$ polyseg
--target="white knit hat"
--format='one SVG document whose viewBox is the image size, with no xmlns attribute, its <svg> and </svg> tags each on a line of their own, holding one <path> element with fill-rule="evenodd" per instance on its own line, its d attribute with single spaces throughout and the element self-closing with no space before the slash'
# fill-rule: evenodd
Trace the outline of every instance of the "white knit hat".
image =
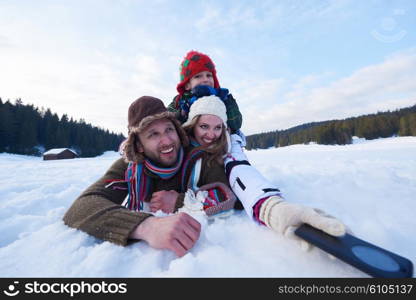
<svg viewBox="0 0 416 300">
<path fill-rule="evenodd" d="M 209 96 L 205 96 L 198 99 L 193 103 L 190 109 L 187 121 L 182 125 L 185 126 L 189 125 L 196 116 L 200 115 L 209 114 L 214 115 L 220 118 L 223 122 L 226 129 L 227 127 L 227 118 L 226 109 L 225 105 L 221 99 L 213 95 Z"/>
</svg>

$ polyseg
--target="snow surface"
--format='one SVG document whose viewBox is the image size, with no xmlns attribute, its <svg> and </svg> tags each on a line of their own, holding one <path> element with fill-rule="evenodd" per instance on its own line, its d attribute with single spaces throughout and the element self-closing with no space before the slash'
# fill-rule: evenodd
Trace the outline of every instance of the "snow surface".
<svg viewBox="0 0 416 300">
<path fill-rule="evenodd" d="M 243 210 L 225 219 L 218 219 L 204 227 L 200 240 L 190 253 L 179 259 L 170 251 L 153 249 L 143 242 L 124 247 L 98 240 L 80 231 L 65 226 L 62 221 L 63 214 L 79 194 L 88 186 L 101 176 L 118 156 L 116 152 L 108 152 L 97 158 L 45 161 L 40 158 L 0 153 L 0 273 L 2 277 L 369 277 L 341 261 L 328 259 L 325 253 L 317 249 L 304 253 L 295 241 L 286 239 L 250 221 Z M 275 149 L 249 151 L 248 155 L 253 165 L 280 187 L 287 200 L 323 209 L 344 221 L 357 236 L 416 262 L 416 200 L 416 137 L 402 137 L 367 141 L 345 146 L 297 145 Z"/>
</svg>

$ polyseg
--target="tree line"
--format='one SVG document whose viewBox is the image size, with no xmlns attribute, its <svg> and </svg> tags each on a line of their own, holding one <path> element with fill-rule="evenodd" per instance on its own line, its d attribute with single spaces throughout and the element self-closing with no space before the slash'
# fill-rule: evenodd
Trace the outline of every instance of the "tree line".
<svg viewBox="0 0 416 300">
<path fill-rule="evenodd" d="M 60 119 L 56 113 L 52 113 L 50 109 L 40 109 L 31 105 L 25 105 L 20 98 L 13 103 L 8 100 L 4 103 L 0 97 L 0 153 L 4 152 L 28 155 L 33 155 L 40 156 L 46 150 L 54 148 L 69 148 L 74 150 L 78 153 L 80 157 L 93 157 L 101 154 L 105 151 L 113 150 L 117 151 L 120 144 L 125 138 L 122 134 L 117 134 L 91 125 L 87 123 L 82 119 L 78 121 L 70 118 L 65 113 Z"/>
<path fill-rule="evenodd" d="M 343 145 L 352 143 L 352 137 L 355 136 L 369 140 L 379 138 L 395 136 L 416 136 L 416 105 L 409 107 L 394 111 L 380 112 L 376 114 L 372 114 L 340 120 L 335 120 L 309 123 L 284 130 L 279 130 L 251 135 L 247 137 L 247 149 L 265 149 L 271 147 L 281 147 L 296 144 L 306 144 L 311 142 L 315 142 L 319 144 L 332 145 L 336 144 Z"/>
</svg>

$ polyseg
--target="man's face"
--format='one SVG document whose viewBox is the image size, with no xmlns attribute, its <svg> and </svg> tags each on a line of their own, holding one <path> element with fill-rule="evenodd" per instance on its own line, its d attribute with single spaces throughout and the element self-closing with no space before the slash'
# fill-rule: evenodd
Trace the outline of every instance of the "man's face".
<svg viewBox="0 0 416 300">
<path fill-rule="evenodd" d="M 161 166 L 168 167 L 173 166 L 177 162 L 179 150 L 181 145 L 180 140 L 174 125 L 169 119 L 161 119 L 152 122 L 149 126 L 139 134 L 141 145 L 138 150 L 146 155 L 145 156 Z"/>
<path fill-rule="evenodd" d="M 189 91 L 190 90 L 199 85 L 206 85 L 212 87 L 214 87 L 214 78 L 212 73 L 208 71 L 203 71 L 193 76 L 185 86 L 185 89 Z"/>
</svg>

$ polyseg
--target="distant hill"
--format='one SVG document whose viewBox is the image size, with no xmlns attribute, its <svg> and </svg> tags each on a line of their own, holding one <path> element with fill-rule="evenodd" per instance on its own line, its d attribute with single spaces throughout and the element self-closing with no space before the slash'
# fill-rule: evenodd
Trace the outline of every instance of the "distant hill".
<svg viewBox="0 0 416 300">
<path fill-rule="evenodd" d="M 21 99 L 17 99 L 14 104 L 9 101 L 3 102 L 0 97 L 0 153 L 3 152 L 40 156 L 44 151 L 53 148 L 70 148 L 74 150 L 82 157 L 92 157 L 103 154 L 103 152 L 111 150 L 117 151 L 120 144 L 124 139 L 124 135 L 115 133 L 87 124 L 84 120 L 76 121 L 64 114 L 60 119 L 56 113 L 52 113 L 50 109 L 39 109 L 31 105 L 24 105 Z"/>
<path fill-rule="evenodd" d="M 416 105 L 413 106 L 393 111 L 381 112 L 340 120 L 334 120 L 308 123 L 300 125 L 284 130 L 279 130 L 255 134 L 247 136 L 247 149 L 265 149 L 271 147 L 281 147 L 296 144 L 305 144 L 311 142 L 315 142 L 319 144 L 351 144 L 353 135 L 367 139 L 374 139 L 382 137 L 399 136 L 416 136 Z"/>
</svg>

